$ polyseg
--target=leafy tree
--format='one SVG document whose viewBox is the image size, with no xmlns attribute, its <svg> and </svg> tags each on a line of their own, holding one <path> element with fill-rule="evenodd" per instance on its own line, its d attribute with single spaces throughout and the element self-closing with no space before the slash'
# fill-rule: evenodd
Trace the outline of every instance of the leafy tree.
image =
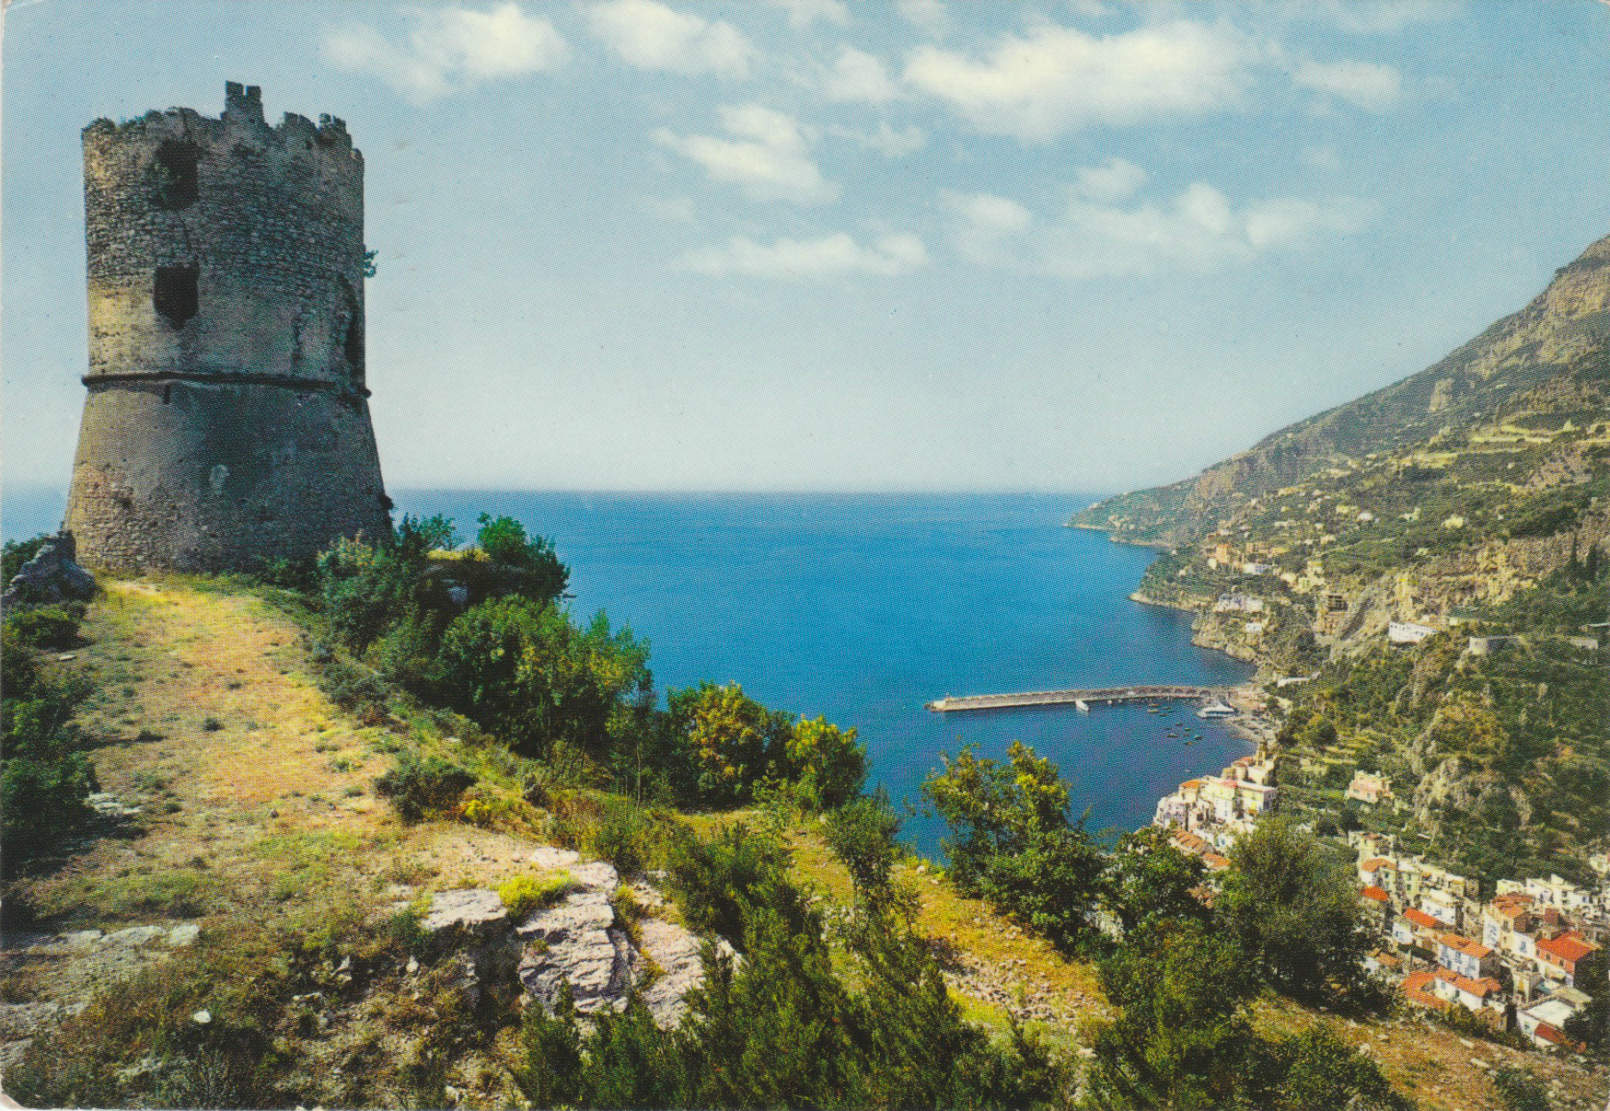
<svg viewBox="0 0 1610 1111">
<path fill-rule="evenodd" d="M 1097 892 L 1103 860 L 1080 820 L 1072 823 L 1068 816 L 1068 789 L 1049 760 L 1036 757 L 1032 749 L 1014 741 L 1006 763 L 980 757 L 966 747 L 954 759 L 946 758 L 944 770 L 929 777 L 922 788 L 953 834 L 943 841 L 955 881 L 964 891 L 993 902 L 1057 944 L 1069 947 L 1085 928 L 1086 914 Z"/>
<path fill-rule="evenodd" d="M 603 613 L 584 631 L 576 627 L 562 610 L 521 597 L 510 596 L 481 603 L 453 620 L 443 636 L 439 657 L 448 702 L 515 747 L 535 756 L 545 756 L 560 742 L 600 756 L 609 749 L 613 729 L 630 720 L 632 708 L 652 692 L 646 650 L 626 628 L 613 633 Z"/>
<path fill-rule="evenodd" d="M 902 821 L 891 807 L 887 791 L 881 786 L 873 796 L 860 798 L 829 814 L 826 832 L 829 848 L 849 872 L 857 893 L 863 900 L 875 905 L 886 903 L 892 889 L 891 870 L 901 851 L 896 840 Z"/>
<path fill-rule="evenodd" d="M 1358 1111 L 1410 1111 L 1412 1103 L 1394 1091 L 1374 1060 L 1352 1047 L 1323 1024 L 1260 1051 L 1263 1059 L 1252 1071 L 1270 1075 L 1274 1082 L 1270 1105 L 1282 1111 L 1332 1111 L 1341 1107 Z"/>
<path fill-rule="evenodd" d="M 1092 1082 L 1104 1106 L 1190 1108 L 1230 1107 L 1244 1084 L 1253 1037 L 1242 1007 L 1257 987 L 1243 954 L 1231 938 L 1209 932 L 1200 922 L 1156 919 L 1142 923 L 1098 968 L 1107 998 L 1120 1010 L 1116 1018 L 1097 1025 L 1093 1045 L 1096 1054 Z"/>
<path fill-rule="evenodd" d="M 1552 1106 L 1547 1088 L 1531 1071 L 1518 1067 L 1501 1067 L 1493 1073 L 1494 1085 L 1498 1092 L 1505 1111 L 1548 1111 Z"/>
<path fill-rule="evenodd" d="M 856 740 L 856 729 L 843 730 L 819 718 L 799 721 L 783 740 L 782 758 L 773 773 L 793 784 L 793 796 L 804 805 L 814 810 L 828 810 L 841 806 L 860 793 L 866 774 L 866 749 Z"/>
<path fill-rule="evenodd" d="M 1592 981 L 1579 974 L 1579 982 L 1588 984 L 1592 994 L 1588 1003 L 1580 1010 L 1567 1019 L 1563 1027 L 1563 1032 L 1566 1037 L 1585 1046 L 1587 1053 L 1601 1060 L 1610 1057 L 1610 985 L 1602 974 Z"/>
<path fill-rule="evenodd" d="M 42 533 L 27 539 L 6 541 L 0 554 L 0 590 L 4 589 L 27 562 L 33 559 L 40 549 L 53 538 L 48 534 Z"/>
<path fill-rule="evenodd" d="M 698 801 L 722 806 L 750 800 L 755 784 L 767 774 L 775 758 L 782 754 L 795 729 L 787 714 L 770 711 L 746 695 L 737 683 L 721 686 L 705 681 L 695 688 L 671 691 L 668 696 L 668 724 L 670 735 L 692 782 L 683 785 Z"/>
<path fill-rule="evenodd" d="M 1355 883 L 1345 864 L 1289 819 L 1278 816 L 1264 819 L 1250 832 L 1238 837 L 1230 852 L 1231 868 L 1226 875 L 1215 910 L 1271 985 L 1299 997 L 1318 998 L 1338 988 L 1351 989 L 1361 984 L 1361 962 L 1368 944 L 1362 926 Z"/>
<path fill-rule="evenodd" d="M 485 512 L 479 516 L 478 546 L 493 563 L 523 572 L 530 578 L 521 591 L 528 597 L 545 601 L 555 601 L 563 595 L 569 580 L 569 568 L 560 561 L 550 538 L 528 536 L 523 525 L 516 519 L 506 516 L 493 517 Z"/>
<path fill-rule="evenodd" d="M 1153 825 L 1120 836 L 1103 879 L 1103 901 L 1128 931 L 1152 920 L 1193 920 L 1205 923 L 1210 915 L 1207 905 L 1198 895 L 1206 869 L 1201 858 L 1183 852 L 1174 845 L 1167 832 Z"/>
</svg>

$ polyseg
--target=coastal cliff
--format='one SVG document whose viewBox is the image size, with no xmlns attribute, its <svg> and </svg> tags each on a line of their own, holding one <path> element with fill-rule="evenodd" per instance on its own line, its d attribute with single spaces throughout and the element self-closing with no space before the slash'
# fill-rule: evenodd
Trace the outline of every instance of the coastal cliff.
<svg viewBox="0 0 1610 1111">
<path fill-rule="evenodd" d="M 1605 677 L 1606 572 L 1610 550 L 1610 237 L 1594 243 L 1522 310 L 1502 319 L 1425 371 L 1270 435 L 1248 450 L 1176 484 L 1111 497 L 1082 511 L 1069 523 L 1164 550 L 1147 571 L 1134 599 L 1191 611 L 1195 642 L 1257 663 L 1281 720 L 1283 794 L 1291 808 L 1335 829 L 1363 826 L 1425 837 L 1443 856 L 1486 878 L 1523 865 L 1585 877 L 1587 856 L 1605 843 L 1605 791 L 1610 750 L 1601 710 L 1610 694 Z M 1355 771 L 1391 774 L 1410 786 L 1392 806 L 1367 806 L 1342 791 Z"/>
</svg>

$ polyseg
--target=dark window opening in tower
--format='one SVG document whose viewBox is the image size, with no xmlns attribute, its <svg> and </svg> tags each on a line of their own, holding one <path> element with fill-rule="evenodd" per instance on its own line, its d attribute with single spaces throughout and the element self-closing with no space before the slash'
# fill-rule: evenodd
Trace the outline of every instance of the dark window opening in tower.
<svg viewBox="0 0 1610 1111">
<path fill-rule="evenodd" d="M 162 209 L 175 210 L 186 208 L 198 200 L 198 186 L 197 181 L 200 150 L 193 142 L 167 141 L 159 146 L 151 167 L 153 182 L 153 203 Z"/>
<path fill-rule="evenodd" d="M 153 305 L 157 312 L 175 329 L 182 328 L 199 310 L 198 282 L 199 270 L 197 266 L 167 266 L 156 269 L 153 288 Z"/>
</svg>

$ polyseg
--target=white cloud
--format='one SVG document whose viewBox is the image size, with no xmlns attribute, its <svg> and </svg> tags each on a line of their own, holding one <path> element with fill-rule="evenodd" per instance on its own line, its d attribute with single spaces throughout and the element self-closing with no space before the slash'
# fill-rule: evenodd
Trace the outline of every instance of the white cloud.
<svg viewBox="0 0 1610 1111">
<path fill-rule="evenodd" d="M 901 17 L 913 26 L 933 37 L 941 37 L 947 33 L 951 25 L 950 17 L 946 5 L 939 0 L 898 0 L 897 8 Z"/>
<path fill-rule="evenodd" d="M 1299 63 L 1292 72 L 1292 79 L 1295 84 L 1344 101 L 1367 111 L 1384 112 L 1396 102 L 1401 89 L 1401 74 L 1389 65 L 1359 61 L 1344 61 L 1332 63 L 1322 63 L 1309 60 Z"/>
<path fill-rule="evenodd" d="M 632 67 L 687 75 L 708 74 L 731 78 L 747 78 L 759 52 L 742 32 L 724 20 L 711 20 L 678 11 L 656 0 L 606 0 L 583 9 L 592 33 Z"/>
<path fill-rule="evenodd" d="M 862 274 L 894 276 L 909 272 L 927 263 L 927 252 L 919 237 L 904 233 L 883 235 L 865 246 L 843 231 L 812 239 L 779 238 L 768 245 L 743 236 L 734 236 L 722 245 L 699 249 L 683 255 L 678 264 L 684 269 L 711 275 L 737 275 L 773 279 L 803 279 L 820 280 L 845 275 Z"/>
<path fill-rule="evenodd" d="M 1015 201 L 995 194 L 965 194 L 946 190 L 941 193 L 940 202 L 950 216 L 952 240 L 960 254 L 971 261 L 984 265 L 1009 265 L 1017 248 L 1014 242 L 1034 224 L 1034 218 L 1027 208 Z"/>
<path fill-rule="evenodd" d="M 823 76 L 823 89 L 830 100 L 876 104 L 883 104 L 900 97 L 901 91 L 889 75 L 884 65 L 877 57 L 845 45 L 841 50 L 833 67 Z"/>
<path fill-rule="evenodd" d="M 1199 115 L 1236 104 L 1248 86 L 1257 53 L 1243 37 L 1226 27 L 1187 21 L 1172 21 L 1103 37 L 1048 23 L 1019 34 L 1002 36 L 984 59 L 932 46 L 919 46 L 908 55 L 905 82 L 945 103 L 983 132 L 1013 136 L 1029 142 L 1047 142 L 1070 130 L 1098 124 L 1124 124 Z"/>
<path fill-rule="evenodd" d="M 1080 168 L 1076 173 L 1080 195 L 1095 201 L 1117 201 L 1127 199 L 1142 187 L 1148 179 L 1146 171 L 1132 162 L 1118 157 L 1111 157 L 1101 166 Z"/>
<path fill-rule="evenodd" d="M 1325 0 L 1313 9 L 1318 16 L 1345 32 L 1366 35 L 1394 34 L 1410 26 L 1441 21 L 1461 15 L 1462 5 L 1452 0 Z"/>
<path fill-rule="evenodd" d="M 851 21 L 848 5 L 842 0 L 770 0 L 773 6 L 785 9 L 790 26 L 796 29 L 807 29 L 819 21 L 841 26 L 848 25 Z"/>
<path fill-rule="evenodd" d="M 1063 211 L 1043 221 L 1013 200 L 989 194 L 943 194 L 940 199 L 952 215 L 951 237 L 957 253 L 977 263 L 1045 273 L 1072 280 L 1145 275 L 1172 269 L 1206 273 L 1249 262 L 1274 251 L 1297 249 L 1327 236 L 1356 234 L 1374 215 L 1368 205 L 1346 198 L 1323 201 L 1278 197 L 1237 207 L 1222 191 L 1202 181 L 1187 186 L 1166 204 L 1096 202 L 1076 190 Z"/>
<path fill-rule="evenodd" d="M 371 73 L 409 100 L 423 104 L 484 81 L 523 76 L 555 68 L 566 60 L 570 51 L 564 39 L 546 18 L 527 15 L 519 4 L 508 1 L 484 10 L 459 6 L 417 10 L 413 15 L 415 25 L 404 43 L 393 43 L 372 26 L 355 24 L 326 31 L 321 43 L 321 54 L 327 63 L 340 70 Z"/>
<path fill-rule="evenodd" d="M 756 104 L 724 106 L 719 109 L 723 127 L 733 138 L 698 135 L 679 136 L 663 129 L 654 133 L 656 141 L 701 165 L 713 180 L 739 186 L 754 199 L 788 201 L 804 204 L 824 203 L 836 199 L 840 191 L 839 184 L 825 180 L 810 155 L 808 140 L 797 122 L 791 116 Z"/>
<path fill-rule="evenodd" d="M 871 132 L 864 132 L 841 126 L 835 126 L 828 129 L 831 134 L 848 139 L 862 146 L 876 151 L 890 158 L 899 158 L 910 154 L 923 147 L 927 141 L 927 135 L 922 129 L 913 125 L 895 131 L 886 121 L 879 121 L 877 129 Z"/>
</svg>

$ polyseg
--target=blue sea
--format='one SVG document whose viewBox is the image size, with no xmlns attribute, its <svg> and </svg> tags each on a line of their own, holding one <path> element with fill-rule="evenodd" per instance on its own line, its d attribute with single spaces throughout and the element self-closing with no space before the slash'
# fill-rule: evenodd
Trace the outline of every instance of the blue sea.
<svg viewBox="0 0 1610 1111">
<path fill-rule="evenodd" d="M 1157 799 L 1187 777 L 1219 769 L 1249 748 L 1222 725 L 1200 721 L 1183 705 L 1169 717 L 1137 707 L 1098 708 L 1085 715 L 1067 707 L 942 716 L 925 710 L 924 703 L 945 695 L 1146 683 L 1231 684 L 1251 674 L 1248 665 L 1190 644 L 1190 616 L 1128 601 L 1153 554 L 1062 523 L 1091 499 L 1073 495 L 659 495 L 393 490 L 399 512 L 449 515 L 471 537 L 479 511 L 512 515 L 534 533 L 551 537 L 571 570 L 572 608 L 584 618 L 601 609 L 648 641 L 659 691 L 707 680 L 739 683 L 766 705 L 856 728 L 869 751 L 872 781 L 919 805 L 921 782 L 946 753 L 974 743 L 983 755 L 1000 756 L 1015 738 L 1056 760 L 1092 830 L 1134 828 L 1149 821 Z M 26 535 L 55 525 L 60 505 L 43 497 L 6 503 L 6 535 Z M 918 849 L 936 854 L 942 826 L 919 814 L 906 827 Z M 1170 722 L 1203 736 L 1192 745 L 1164 736 Z"/>
</svg>

